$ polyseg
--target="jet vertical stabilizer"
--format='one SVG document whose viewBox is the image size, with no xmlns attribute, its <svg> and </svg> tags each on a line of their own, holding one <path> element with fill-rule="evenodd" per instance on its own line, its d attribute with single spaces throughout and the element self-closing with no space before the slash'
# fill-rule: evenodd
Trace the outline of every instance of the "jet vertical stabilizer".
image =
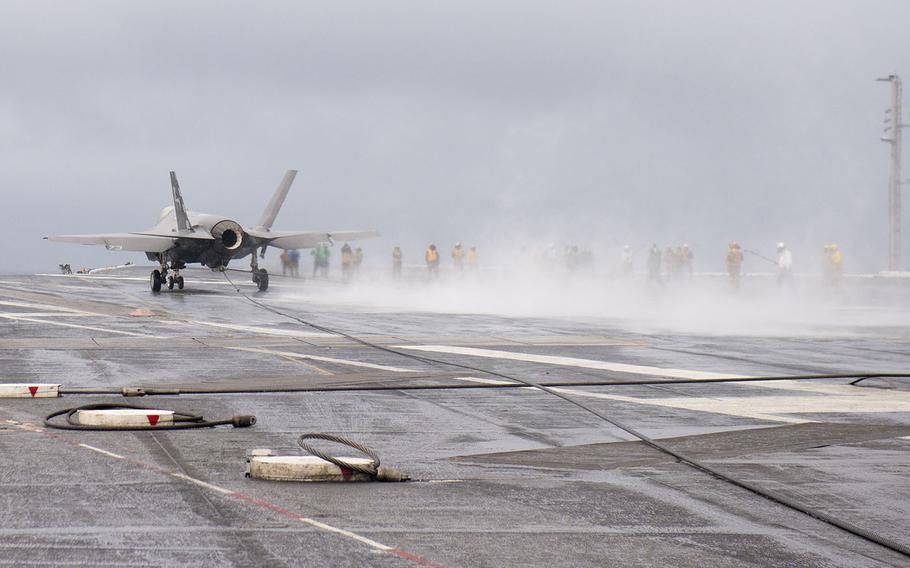
<svg viewBox="0 0 910 568">
<path fill-rule="evenodd" d="M 173 196 L 175 216 L 176 216 L 177 228 L 179 232 L 192 232 L 193 230 L 188 217 L 175 172 L 171 170 L 170 174 Z"/>
<path fill-rule="evenodd" d="M 256 226 L 257 229 L 261 229 L 270 230 L 293 182 L 298 170 L 288 170 L 276 190 L 262 214 Z"/>
</svg>

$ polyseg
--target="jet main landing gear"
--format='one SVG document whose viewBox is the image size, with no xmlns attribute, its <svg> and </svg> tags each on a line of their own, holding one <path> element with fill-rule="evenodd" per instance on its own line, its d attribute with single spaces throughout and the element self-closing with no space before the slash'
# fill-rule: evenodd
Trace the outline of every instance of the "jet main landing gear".
<svg viewBox="0 0 910 568">
<path fill-rule="evenodd" d="M 260 292 L 263 292 L 267 290 L 269 285 L 269 276 L 266 269 L 255 269 L 252 273 L 252 282 L 256 284 Z"/>
<path fill-rule="evenodd" d="M 266 269 L 259 269 L 256 251 L 255 249 L 251 255 L 251 262 L 252 282 L 257 285 L 259 291 L 263 292 L 267 290 L 269 285 L 269 276 Z M 264 246 L 261 253 L 264 257 L 265 248 Z"/>
</svg>

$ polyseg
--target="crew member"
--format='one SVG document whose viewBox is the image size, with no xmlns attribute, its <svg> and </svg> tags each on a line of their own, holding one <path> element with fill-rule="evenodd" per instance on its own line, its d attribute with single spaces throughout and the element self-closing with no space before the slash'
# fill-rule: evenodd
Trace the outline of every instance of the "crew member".
<svg viewBox="0 0 910 568">
<path fill-rule="evenodd" d="M 475 271 L 478 267 L 478 255 L 477 251 L 476 246 L 471 246 L 467 254 L 467 263 L 469 270 Z"/>
<path fill-rule="evenodd" d="M 648 280 L 658 282 L 656 283 L 661 283 L 661 253 L 659 248 L 656 244 L 652 244 L 649 252 L 648 263 Z"/>
<path fill-rule="evenodd" d="M 319 243 L 311 253 L 314 258 L 313 271 L 313 277 L 317 277 L 317 273 L 321 272 L 324 277 L 328 277 L 330 249 L 326 243 Z"/>
<path fill-rule="evenodd" d="M 683 244 L 681 248 L 678 252 L 680 267 L 680 271 L 682 276 L 685 281 L 690 281 L 693 273 L 693 266 L 694 254 L 688 244 Z"/>
<path fill-rule="evenodd" d="M 742 264 L 744 259 L 744 256 L 739 244 L 735 241 L 731 241 L 726 258 L 726 266 L 732 287 L 738 290 L 740 281 Z"/>
<path fill-rule="evenodd" d="M 364 254 L 362 248 L 358 247 L 354 251 L 353 258 L 353 262 L 352 266 L 354 275 L 358 273 L 363 260 Z"/>
<path fill-rule="evenodd" d="M 285 276 L 290 266 L 289 253 L 286 249 L 281 252 L 280 259 L 282 266 L 282 275 Z"/>
<path fill-rule="evenodd" d="M 790 251 L 783 242 L 779 242 L 777 246 L 777 266 L 778 270 L 777 277 L 778 285 L 781 286 L 785 285 L 792 286 L 793 284 L 792 271 L 792 255 Z"/>
<path fill-rule="evenodd" d="M 620 257 L 621 274 L 628 279 L 633 273 L 634 267 L 632 251 L 630 245 L 624 245 Z"/>
<path fill-rule="evenodd" d="M 464 259 L 465 253 L 460 242 L 456 243 L 452 252 L 452 258 L 455 266 L 458 271 L 463 271 L 464 267 Z"/>
<path fill-rule="evenodd" d="M 837 244 L 831 244 L 826 247 L 828 268 L 827 272 L 829 277 L 830 283 L 835 287 L 839 286 L 843 275 L 843 254 L 840 250 Z"/>
<path fill-rule="evenodd" d="M 348 243 L 345 243 L 341 250 L 341 257 L 342 277 L 346 280 L 350 278 L 353 262 L 353 252 Z"/>
<path fill-rule="evenodd" d="M 300 254 L 297 249 L 293 249 L 288 252 L 288 263 L 290 271 L 291 276 L 295 278 L 299 278 L 299 268 Z"/>
<path fill-rule="evenodd" d="M 669 281 L 675 280 L 679 267 L 677 252 L 672 247 L 668 246 L 664 251 L 663 262 L 666 280 Z"/>
<path fill-rule="evenodd" d="M 434 277 L 438 276 L 439 254 L 435 244 L 430 244 L 425 254 L 425 259 L 429 274 Z"/>
<path fill-rule="evenodd" d="M 394 246 L 392 253 L 392 261 L 393 277 L 396 279 L 400 279 L 402 270 L 402 252 L 399 246 Z"/>
</svg>

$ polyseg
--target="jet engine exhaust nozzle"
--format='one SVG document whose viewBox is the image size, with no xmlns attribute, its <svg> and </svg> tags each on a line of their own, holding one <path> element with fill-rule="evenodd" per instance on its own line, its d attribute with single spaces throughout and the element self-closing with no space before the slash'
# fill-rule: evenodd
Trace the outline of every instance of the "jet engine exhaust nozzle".
<svg viewBox="0 0 910 568">
<path fill-rule="evenodd" d="M 240 248 L 243 243 L 244 232 L 241 226 L 237 222 L 230 220 L 223 220 L 212 226 L 211 233 L 215 239 L 216 247 L 228 251 L 234 251 Z"/>
</svg>

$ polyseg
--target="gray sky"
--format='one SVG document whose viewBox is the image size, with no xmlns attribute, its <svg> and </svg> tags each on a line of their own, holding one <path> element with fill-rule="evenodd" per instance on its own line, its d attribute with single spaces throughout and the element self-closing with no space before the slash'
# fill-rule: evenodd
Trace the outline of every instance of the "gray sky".
<svg viewBox="0 0 910 568">
<path fill-rule="evenodd" d="M 401 244 L 413 260 L 431 240 L 446 248 L 457 239 L 489 251 L 536 240 L 579 242 L 612 259 L 619 244 L 691 243 L 700 269 L 721 269 L 726 242 L 732 238 L 769 254 L 779 239 L 790 243 L 800 261 L 815 268 L 823 243 L 838 242 L 846 251 L 847 270 L 880 270 L 885 265 L 888 146 L 878 140 L 890 91 L 874 77 L 896 72 L 910 80 L 910 3 L 899 1 L 479 2 L 0 2 L 0 168 L 4 203 L 0 235 L 9 246 L 0 273 L 52 270 L 59 261 L 98 266 L 143 256 L 41 241 L 43 234 L 140 230 L 151 226 L 169 199 L 168 169 L 176 169 L 188 207 L 253 223 L 287 168 L 301 170 L 276 228 L 378 228 L 385 237 L 368 245 L 368 254 L 385 257 L 391 244 Z M 910 259 L 910 226 L 903 244 Z"/>
</svg>

